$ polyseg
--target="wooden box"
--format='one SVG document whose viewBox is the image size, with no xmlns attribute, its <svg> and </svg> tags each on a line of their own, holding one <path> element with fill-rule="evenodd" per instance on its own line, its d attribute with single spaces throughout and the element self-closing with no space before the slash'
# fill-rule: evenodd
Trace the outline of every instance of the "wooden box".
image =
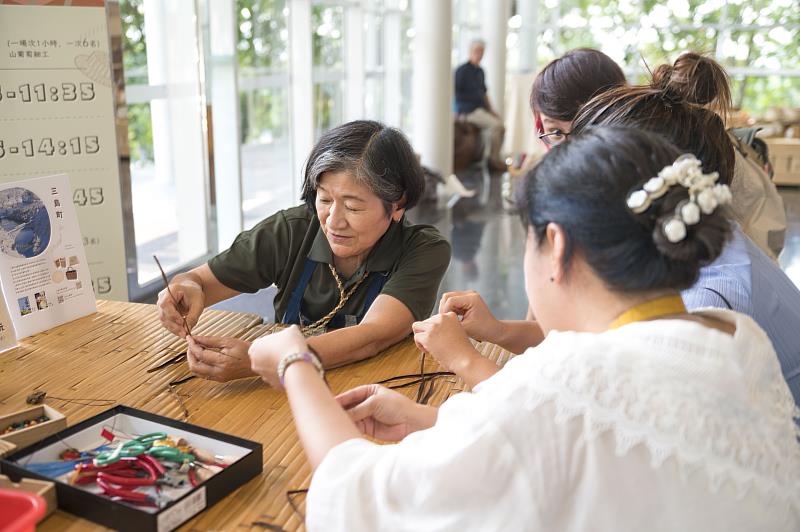
<svg viewBox="0 0 800 532">
<path fill-rule="evenodd" d="M 36 494 L 41 496 L 45 501 L 47 506 L 47 510 L 43 519 L 47 517 L 57 509 L 57 500 L 55 484 L 54 482 L 24 478 L 20 479 L 20 482 L 16 483 L 12 481 L 6 475 L 0 475 L 0 489 L 18 490 Z"/>
<path fill-rule="evenodd" d="M 13 453 L 17 449 L 16 445 L 12 443 L 2 439 L 0 439 L 0 458 L 4 457 L 5 455 Z"/>
<path fill-rule="evenodd" d="M 22 448 L 35 443 L 66 428 L 66 417 L 56 410 L 46 405 L 39 405 L 6 415 L 0 417 L 0 433 L 12 424 L 31 419 L 40 417 L 45 414 L 50 420 L 30 427 L 14 431 L 7 434 L 0 434 L 0 438 L 14 444 L 19 448 Z"/>
<path fill-rule="evenodd" d="M 776 185 L 789 185 L 800 186 L 800 139 L 778 138 L 769 138 L 765 140 L 768 146 L 770 162 L 771 162 L 774 170 L 774 175 L 773 180 Z"/>
</svg>

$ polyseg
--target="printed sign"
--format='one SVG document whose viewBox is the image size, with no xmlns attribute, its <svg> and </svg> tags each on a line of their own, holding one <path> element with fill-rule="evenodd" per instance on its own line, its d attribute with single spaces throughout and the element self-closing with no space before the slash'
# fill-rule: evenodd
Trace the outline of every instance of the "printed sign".
<svg viewBox="0 0 800 532">
<path fill-rule="evenodd" d="M 17 336 L 23 338 L 97 311 L 91 283 L 91 277 L 78 224 L 68 177 L 63 175 L 30 179 L 0 185 L 0 280 Z"/>
<path fill-rule="evenodd" d="M 84 0 L 36 2 L 0 0 L 0 183 L 23 180 L 29 177 L 67 173 L 73 186 L 72 195 L 68 200 L 74 203 L 88 260 L 87 282 L 91 281 L 98 298 L 127 301 L 128 295 L 118 157 L 116 139 L 106 11 L 103 0 Z M 12 316 L 14 302 L 9 300 Z"/>
</svg>

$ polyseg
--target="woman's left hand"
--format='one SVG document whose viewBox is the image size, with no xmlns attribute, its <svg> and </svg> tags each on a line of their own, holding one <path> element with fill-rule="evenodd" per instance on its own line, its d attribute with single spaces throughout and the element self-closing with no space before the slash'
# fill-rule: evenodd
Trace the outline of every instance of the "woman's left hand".
<svg viewBox="0 0 800 532">
<path fill-rule="evenodd" d="M 382 440 L 395 442 L 401 440 L 410 433 L 431 427 L 436 421 L 437 408 L 418 404 L 407 397 L 395 391 L 376 384 L 360 386 L 339 395 L 335 398 L 345 410 L 360 431 L 365 435 Z"/>
<path fill-rule="evenodd" d="M 448 370 L 458 374 L 475 357 L 480 357 L 470 342 L 466 332 L 459 322 L 457 315 L 453 312 L 441 313 L 421 322 L 415 322 L 412 327 L 415 343 L 421 350 L 431 355 Z"/>
<path fill-rule="evenodd" d="M 221 337 L 187 336 L 187 362 L 192 373 L 206 379 L 222 382 L 253 376 L 250 367 L 250 362 L 247 354 L 250 343 L 235 338 Z"/>
<path fill-rule="evenodd" d="M 294 325 L 279 332 L 259 338 L 252 343 L 249 350 L 250 366 L 253 372 L 259 375 L 266 383 L 275 388 L 281 388 L 277 373 L 277 367 L 283 357 L 290 354 L 308 351 L 307 341 L 298 327 Z"/>
</svg>

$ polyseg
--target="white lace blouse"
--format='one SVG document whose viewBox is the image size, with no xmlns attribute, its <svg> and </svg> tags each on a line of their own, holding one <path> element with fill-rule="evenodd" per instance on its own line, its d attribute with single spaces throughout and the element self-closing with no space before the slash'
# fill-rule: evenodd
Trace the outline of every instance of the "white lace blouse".
<svg viewBox="0 0 800 532">
<path fill-rule="evenodd" d="M 376 445 L 360 438 L 344 442 L 330 451 L 314 475 L 307 501 L 308 530 L 371 530 L 716 531 L 800 531 L 800 448 L 793 416 L 795 406 L 768 338 L 749 317 L 727 310 L 706 311 L 737 326 L 733 336 L 684 320 L 640 322 L 600 334 L 551 332 L 542 344 L 511 360 L 504 369 L 469 393 L 456 394 L 441 407 L 435 427 L 412 434 L 396 445 Z"/>
</svg>

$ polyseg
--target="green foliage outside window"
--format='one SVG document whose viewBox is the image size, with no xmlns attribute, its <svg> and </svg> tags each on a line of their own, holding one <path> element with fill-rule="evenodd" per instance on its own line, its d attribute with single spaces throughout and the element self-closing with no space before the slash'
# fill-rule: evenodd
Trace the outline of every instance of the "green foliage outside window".
<svg viewBox="0 0 800 532">
<path fill-rule="evenodd" d="M 692 49 L 711 53 L 727 67 L 799 71 L 800 67 L 800 11 L 795 0 L 563 0 L 540 0 L 538 54 L 540 66 L 567 50 L 580 46 L 603 48 L 630 72 L 645 73 L 643 59 L 651 66 L 672 60 L 681 51 Z M 261 75 L 287 74 L 289 61 L 288 0 L 236 0 L 237 18 L 237 48 L 240 80 Z M 241 129 L 240 140 L 243 144 L 288 136 L 288 87 L 274 87 L 240 92 Z M 773 106 L 800 106 L 800 77 L 745 75 L 732 78 L 733 103 L 752 113 L 759 113 Z M 312 66 L 318 71 L 341 71 L 343 67 L 343 7 L 314 4 L 312 8 Z M 147 84 L 147 49 L 144 20 L 143 0 L 120 0 L 123 37 L 123 57 L 126 85 Z M 137 104 L 128 107 L 129 139 L 132 160 L 152 161 L 152 129 L 149 104 Z M 341 118 L 341 82 L 316 83 L 314 90 L 315 128 L 318 133 L 336 124 Z M 764 28 L 755 30 L 741 29 L 741 25 L 758 25 Z M 408 46 L 403 46 L 404 64 L 408 62 Z M 408 101 L 403 101 L 404 115 L 408 112 Z M 736 28 L 728 29 L 726 24 L 735 24 Z"/>
<path fill-rule="evenodd" d="M 541 66 L 567 50 L 583 46 L 598 48 L 606 52 L 634 75 L 634 81 L 642 81 L 649 67 L 674 60 L 680 52 L 691 50 L 703 52 L 717 58 L 726 68 L 800 71 L 800 11 L 796 0 L 598 0 L 541 0 L 538 21 L 542 28 L 538 45 L 538 59 Z M 776 106 L 800 106 L 800 76 L 756 76 L 747 74 L 733 76 L 732 83 L 733 103 L 754 115 Z M 743 29 L 743 25 L 759 25 L 759 29 Z"/>
<path fill-rule="evenodd" d="M 147 49 L 144 34 L 144 15 L 143 0 L 125 0 L 120 2 L 120 13 L 122 25 L 123 61 L 126 85 L 143 84 L 148 83 L 147 72 Z M 153 161 L 153 152 L 152 127 L 149 105 L 145 104 L 128 105 L 128 137 L 131 160 L 138 162 Z"/>
<path fill-rule="evenodd" d="M 261 75 L 277 74 L 288 70 L 288 21 L 286 0 L 237 0 L 237 50 L 240 80 Z M 288 135 L 288 100 L 285 89 L 276 87 L 239 92 L 240 117 L 240 143 L 244 144 L 282 137 Z"/>
</svg>

